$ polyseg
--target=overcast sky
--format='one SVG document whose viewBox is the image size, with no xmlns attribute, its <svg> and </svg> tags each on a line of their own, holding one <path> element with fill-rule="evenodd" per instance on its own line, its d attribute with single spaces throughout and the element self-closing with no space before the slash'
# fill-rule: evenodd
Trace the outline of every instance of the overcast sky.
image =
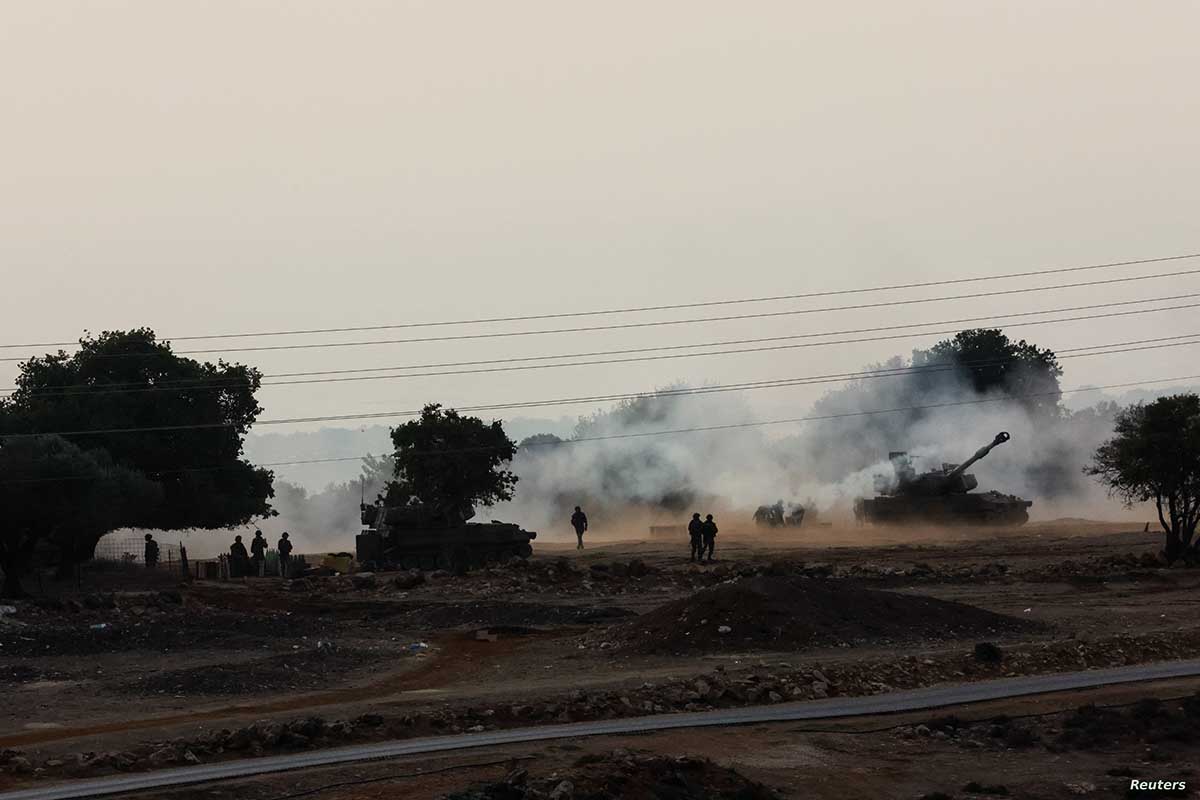
<svg viewBox="0 0 1200 800">
<path fill-rule="evenodd" d="M 132 2 L 7 2 L 0 12 L 0 255 L 3 343 L 72 340 L 83 331 L 150 325 L 165 336 L 389 324 L 751 297 L 989 274 L 1200 251 L 1200 57 L 1198 4 L 1069 2 L 656 3 Z M 477 360 L 845 330 L 1200 292 L 1200 275 L 1008 297 L 624 331 L 226 355 L 272 373 Z M 506 373 L 264 389 L 265 418 L 410 409 L 432 400 L 458 405 L 645 390 L 670 382 L 725 382 L 840 372 L 936 341 L 925 337 L 744 355 Z M 1011 329 L 1045 346 L 1064 348 L 1200 331 L 1193 311 Z M 1065 361 L 1067 387 L 1195 373 L 1195 347 Z M 1200 268 L 1199 260 L 1097 273 L 685 312 L 675 317 L 786 310 Z M 764 390 L 747 395 L 762 417 L 802 414 L 823 387 Z M 429 336 L 421 330 L 177 344 L 178 349 Z M 437 329 L 441 335 L 560 326 L 561 322 Z M 584 319 L 583 325 L 672 318 L 657 313 Z M 590 407 L 557 407 L 519 414 L 549 417 L 588 412 Z M 10 386 L 14 365 L 3 364 L 0 383 Z"/>
</svg>

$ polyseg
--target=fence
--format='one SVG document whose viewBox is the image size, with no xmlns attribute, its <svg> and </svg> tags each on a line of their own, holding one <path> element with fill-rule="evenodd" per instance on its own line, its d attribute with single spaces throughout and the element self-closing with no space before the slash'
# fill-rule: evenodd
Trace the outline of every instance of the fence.
<svg viewBox="0 0 1200 800">
<path fill-rule="evenodd" d="M 99 561 L 133 565 L 145 566 L 144 555 L 145 540 L 143 534 L 133 532 L 109 534 L 100 538 L 94 552 L 94 560 Z M 180 544 L 171 544 L 155 540 L 159 547 L 159 565 L 177 565 L 186 558 L 186 549 Z"/>
</svg>

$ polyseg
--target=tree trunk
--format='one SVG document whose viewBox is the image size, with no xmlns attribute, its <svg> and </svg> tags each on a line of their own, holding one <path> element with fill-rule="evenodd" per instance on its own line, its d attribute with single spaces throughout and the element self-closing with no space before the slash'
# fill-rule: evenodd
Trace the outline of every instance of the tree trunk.
<svg viewBox="0 0 1200 800">
<path fill-rule="evenodd" d="M 1182 544 L 1180 540 L 1178 523 L 1175 511 L 1174 498 L 1168 495 L 1165 499 L 1160 492 L 1156 497 L 1156 505 L 1160 522 L 1165 532 L 1165 541 L 1163 555 L 1169 566 L 1178 559 L 1182 552 Z M 1164 514 L 1164 499 L 1168 507 L 1167 514 Z"/>
<path fill-rule="evenodd" d="M 1180 556 L 1183 552 L 1183 546 L 1177 531 L 1171 530 L 1166 533 L 1166 540 L 1164 550 L 1164 556 L 1168 565 L 1173 564 Z"/>
</svg>

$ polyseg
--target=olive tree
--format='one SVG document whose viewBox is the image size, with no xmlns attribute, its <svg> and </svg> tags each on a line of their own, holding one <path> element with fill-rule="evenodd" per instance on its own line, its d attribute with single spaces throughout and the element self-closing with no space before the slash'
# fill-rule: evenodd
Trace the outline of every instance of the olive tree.
<svg viewBox="0 0 1200 800">
<path fill-rule="evenodd" d="M 1107 486 L 1110 496 L 1118 497 L 1129 506 L 1136 502 L 1153 501 L 1165 536 L 1164 556 L 1170 564 L 1181 557 L 1190 562 L 1196 560 L 1195 531 L 1200 518 L 1200 398 L 1195 394 L 1182 394 L 1161 398 L 1149 404 L 1134 404 L 1116 414 L 1114 436 L 1097 449 L 1093 462 L 1085 471 Z"/>
<path fill-rule="evenodd" d="M 499 420 L 487 423 L 476 417 L 460 415 L 455 409 L 444 409 L 438 404 L 427 404 L 419 417 L 392 429 L 391 436 L 394 446 L 394 481 L 388 485 L 388 498 L 393 502 L 401 502 L 414 495 L 429 506 L 452 518 L 469 519 L 476 504 L 487 506 L 512 498 L 517 476 L 506 467 L 516 452 L 516 444 L 507 436 Z"/>
<path fill-rule="evenodd" d="M 254 397 L 261 383 L 260 371 L 243 365 L 200 362 L 175 353 L 169 342 L 159 341 L 152 330 L 144 328 L 85 336 L 73 353 L 60 352 L 22 362 L 13 394 L 0 404 L 0 437 L 56 432 L 85 450 L 106 450 L 115 462 L 142 473 L 162 487 L 162 502 L 141 506 L 129 521 L 131 525 L 167 530 L 228 528 L 271 514 L 272 473 L 243 459 L 244 437 L 262 409 Z"/>
<path fill-rule="evenodd" d="M 5 573 L 1 595 L 14 598 L 23 594 L 21 579 L 39 553 L 45 553 L 47 562 L 71 563 L 90 556 L 102 535 L 124 526 L 138 510 L 161 502 L 161 488 L 135 471 L 116 464 L 104 450 L 86 451 L 57 435 L 11 437 L 0 442 L 0 568 Z"/>
</svg>

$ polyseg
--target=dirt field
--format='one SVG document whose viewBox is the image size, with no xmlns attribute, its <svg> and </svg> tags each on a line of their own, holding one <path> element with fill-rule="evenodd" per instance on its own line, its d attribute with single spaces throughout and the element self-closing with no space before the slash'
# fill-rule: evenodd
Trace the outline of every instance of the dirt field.
<svg viewBox="0 0 1200 800">
<path fill-rule="evenodd" d="M 686 541 L 599 541 L 580 553 L 564 545 L 540 545 L 533 560 L 461 575 L 402 573 L 310 579 L 130 586 L 115 592 L 24 602 L 0 620 L 0 786 L 422 735 L 881 692 L 940 683 L 1200 656 L 1200 622 L 1195 613 L 1200 571 L 1163 568 L 1155 559 L 1160 537 L 1121 525 L 1063 521 L 1007 531 L 813 529 L 760 538 L 721 533 L 715 565 L 689 564 Z M 1004 785 L 1012 797 L 1110 796 L 1120 768 L 1166 779 L 1200 763 L 1195 740 L 1156 741 L 1143 726 L 1105 746 L 1062 739 L 1065 719 L 1049 717 L 1030 733 L 913 723 L 878 734 L 797 733 L 791 725 L 568 742 L 534 750 L 537 760 L 517 789 L 512 765 L 452 770 L 405 784 L 405 796 L 547 794 L 556 769 L 586 791 L 604 792 L 598 773 L 624 775 L 628 797 L 646 789 L 644 777 L 664 770 L 656 757 L 712 759 L 713 764 L 680 762 L 669 769 L 688 791 L 751 792 L 718 768 L 728 767 L 786 797 L 987 796 L 964 788 Z M 1196 686 L 1176 684 L 1009 703 L 1002 710 L 1072 710 L 1098 695 L 1114 702 L 1194 693 Z M 376 787 L 330 789 L 322 797 L 388 797 L 398 786 L 383 781 Z M 1151 729 L 1174 726 L 1191 711 L 1172 705 Z M 403 771 L 401 763 L 353 769 L 354 775 Z M 228 796 L 273 796 L 244 785 Z M 890 718 L 856 726 L 894 726 L 902 720 Z M 206 798 L 236 790 L 205 786 Z M 294 783 L 321 784 L 307 773 Z M 1101 728 L 1125 724 L 1105 716 Z"/>
</svg>

